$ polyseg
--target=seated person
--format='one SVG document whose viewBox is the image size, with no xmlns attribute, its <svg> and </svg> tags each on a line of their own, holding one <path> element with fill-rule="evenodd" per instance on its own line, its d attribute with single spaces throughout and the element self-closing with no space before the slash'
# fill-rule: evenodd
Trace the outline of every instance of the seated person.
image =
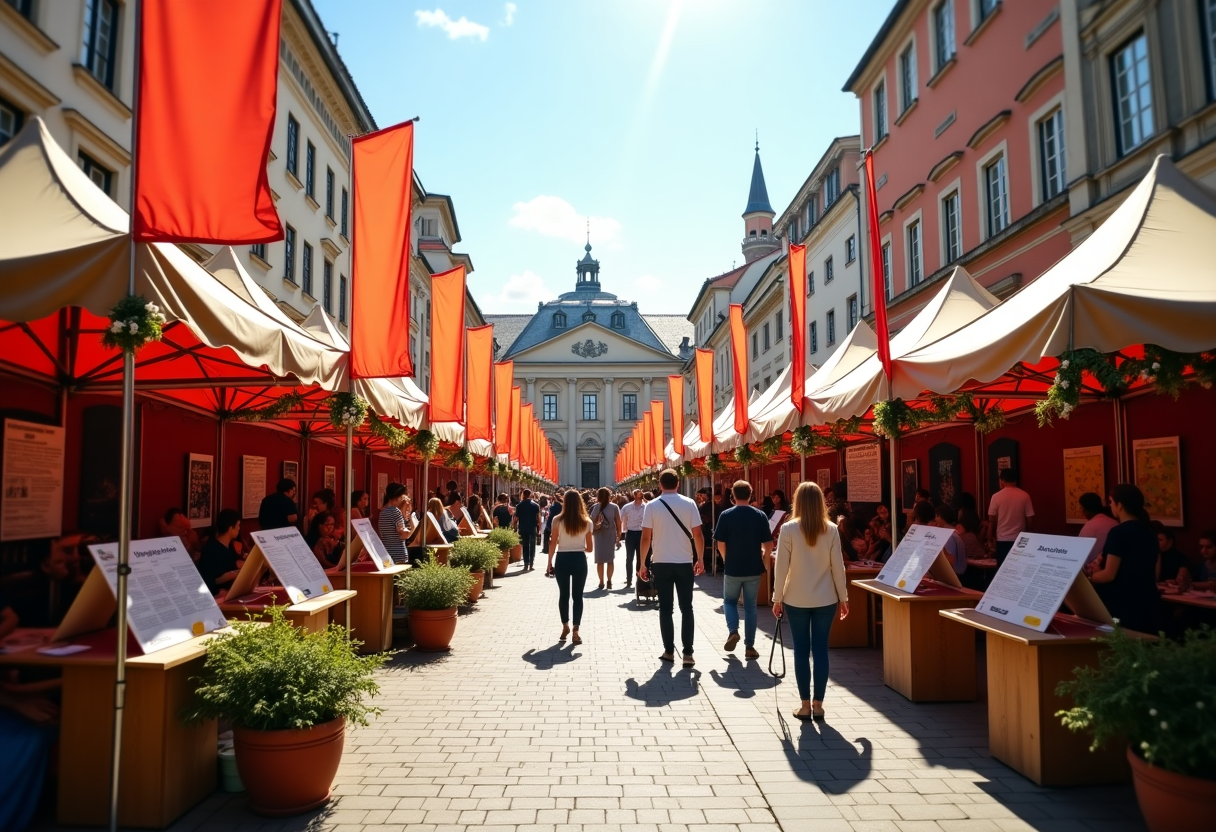
<svg viewBox="0 0 1216 832">
<path fill-rule="evenodd" d="M 459 531 L 455 522 L 445 509 L 440 498 L 431 498 L 427 505 L 427 510 L 438 522 L 440 530 L 445 542 L 450 543 L 459 538 Z M 436 542 L 427 537 L 425 542 L 430 543 Z M 428 534 L 432 533 L 428 527 Z"/>
<path fill-rule="evenodd" d="M 283 528 L 295 525 L 299 518 L 295 498 L 298 487 L 292 478 L 283 478 L 278 483 L 275 492 L 263 498 L 260 505 L 258 519 L 258 526 L 260 530 Z"/>
<path fill-rule="evenodd" d="M 351 492 L 351 519 L 370 519 L 370 493 L 360 490 L 356 490 Z"/>
<path fill-rule="evenodd" d="M 1087 562 L 1091 562 L 1095 560 L 1102 554 L 1109 531 L 1119 523 L 1110 514 L 1099 495 L 1093 492 L 1087 492 L 1078 497 L 1078 503 L 1086 520 L 1077 537 L 1086 537 L 1095 539 L 1095 543 Z"/>
<path fill-rule="evenodd" d="M 311 506 L 305 513 L 302 525 L 302 532 L 307 537 L 310 533 L 318 515 L 322 513 L 328 513 L 337 520 L 336 507 L 336 495 L 332 489 L 321 489 L 313 494 Z"/>
<path fill-rule="evenodd" d="M 1195 580 L 1193 588 L 1203 590 L 1216 590 L 1216 530 L 1210 530 L 1202 534 L 1199 539 L 1199 548 L 1201 559 L 1195 573 Z"/>
<path fill-rule="evenodd" d="M 197 562 L 201 553 L 201 543 L 197 534 L 185 513 L 179 508 L 174 507 L 167 510 L 158 523 L 159 536 L 165 537 L 176 536 L 180 538 L 192 560 Z"/>
<path fill-rule="evenodd" d="M 1145 633 L 1157 633 L 1157 617 L 1160 597 L 1156 583 L 1155 573 L 1158 549 L 1156 535 L 1146 512 L 1143 492 L 1136 485 L 1121 483 L 1112 490 L 1110 501 L 1112 513 L 1120 523 L 1109 531 L 1099 569 L 1096 561 L 1083 567 L 1111 616 L 1129 630 Z"/>
<path fill-rule="evenodd" d="M 457 527 L 458 535 L 465 534 L 473 534 L 473 529 L 469 528 L 463 510 L 463 500 L 459 493 L 453 492 L 448 495 L 445 511 L 447 515 Z"/>
<path fill-rule="evenodd" d="M 891 528 L 889 524 L 879 522 L 877 525 L 877 539 L 875 549 L 870 559 L 876 563 L 885 563 L 892 553 Z"/>
<path fill-rule="evenodd" d="M 305 539 L 319 562 L 323 568 L 330 568 L 336 566 L 341 555 L 342 536 L 337 524 L 336 518 L 330 512 L 321 512 L 314 516 L 309 533 Z"/>
<path fill-rule="evenodd" d="M 201 555 L 196 565 L 211 595 L 218 595 L 221 590 L 231 585 L 237 574 L 241 562 L 239 537 L 241 522 L 238 512 L 231 508 L 222 510 L 218 513 L 214 526 L 214 533 L 203 546 Z"/>
<path fill-rule="evenodd" d="M 470 496 L 468 506 L 468 514 L 473 520 L 473 531 L 478 532 L 489 529 L 491 525 L 490 517 L 486 514 L 480 495 L 474 494 Z"/>
<path fill-rule="evenodd" d="M 1189 559 L 1176 548 L 1174 535 L 1173 531 L 1158 521 L 1154 521 L 1153 525 L 1157 535 L 1158 553 L 1156 568 L 1156 576 L 1158 582 L 1177 580 L 1180 570 L 1189 568 Z"/>
<path fill-rule="evenodd" d="M 850 517 L 844 513 L 835 517 L 839 533 L 842 555 L 846 561 L 856 561 L 859 556 L 857 548 L 858 536 L 853 527 Z M 774 537 L 779 533 L 780 524 L 774 529 Z"/>
<path fill-rule="evenodd" d="M 6 587 L 6 593 L 13 609 L 23 626 L 37 628 L 53 628 L 59 625 L 67 611 L 75 587 L 71 580 L 69 555 L 62 547 L 51 545 L 44 551 L 34 571 L 12 575 Z"/>
<path fill-rule="evenodd" d="M 980 519 L 974 510 L 960 508 L 957 513 L 957 522 L 954 528 L 963 543 L 967 559 L 980 560 L 987 558 L 987 554 L 980 537 Z"/>
<path fill-rule="evenodd" d="M 953 568 L 956 575 L 963 575 L 967 569 L 967 558 L 966 547 L 962 539 L 954 529 L 957 524 L 957 512 L 948 504 L 942 504 L 934 509 L 933 525 L 941 528 L 950 530 L 950 535 L 944 547 L 944 551 Z"/>
</svg>

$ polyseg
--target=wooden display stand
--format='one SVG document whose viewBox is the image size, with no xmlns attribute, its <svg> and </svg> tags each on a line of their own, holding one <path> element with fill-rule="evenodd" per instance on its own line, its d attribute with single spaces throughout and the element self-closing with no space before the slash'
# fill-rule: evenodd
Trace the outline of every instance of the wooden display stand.
<svg viewBox="0 0 1216 832">
<path fill-rule="evenodd" d="M 856 581 L 851 584 L 882 599 L 884 683 L 911 701 L 972 701 L 977 696 L 975 642 L 974 633 L 950 625 L 938 614 L 944 609 L 956 608 L 963 604 L 974 606 L 983 594 L 962 588 L 957 576 L 940 552 L 930 571 L 938 580 L 922 582 L 914 593 L 898 589 L 872 579 Z"/>
<path fill-rule="evenodd" d="M 881 566 L 846 562 L 846 581 L 850 614 L 843 620 L 834 620 L 829 636 L 829 648 L 858 647 L 869 647 L 877 643 L 876 633 L 877 621 L 875 614 L 876 606 L 872 594 L 856 586 L 856 581 L 875 577 L 880 572 Z"/>
<path fill-rule="evenodd" d="M 259 546 L 254 545 L 223 600 L 217 602 L 224 615 L 230 618 L 253 618 L 263 615 L 271 605 L 285 607 L 284 614 L 288 621 L 307 632 L 315 632 L 327 627 L 331 619 L 331 608 L 356 596 L 354 591 L 343 589 L 336 589 L 314 598 L 293 604 L 287 594 L 287 590 L 280 586 L 258 587 L 258 583 L 270 567 Z"/>
<path fill-rule="evenodd" d="M 214 719 L 187 726 L 179 713 L 193 701 L 195 683 L 190 679 L 201 674 L 210 634 L 142 656 L 137 643 L 131 638 L 127 663 L 125 712 L 119 798 L 119 824 L 124 827 L 165 828 L 215 790 L 217 778 L 217 728 Z M 39 666 L 63 670 L 58 762 L 57 824 L 65 826 L 104 826 L 108 821 L 116 668 L 116 631 L 112 628 L 69 639 L 71 644 L 90 645 L 90 650 L 68 656 L 49 656 L 35 652 L 36 644 L 24 650 L 0 654 L 0 667 Z"/>
<path fill-rule="evenodd" d="M 356 593 L 350 603 L 350 619 L 347 623 L 353 638 L 362 642 L 360 653 L 384 652 L 392 647 L 392 618 L 395 576 L 406 571 L 408 567 L 402 564 L 384 569 L 370 560 L 351 564 L 350 589 Z M 331 575 L 338 591 L 347 589 L 346 582 L 345 565 L 340 565 L 326 572 Z"/>
</svg>

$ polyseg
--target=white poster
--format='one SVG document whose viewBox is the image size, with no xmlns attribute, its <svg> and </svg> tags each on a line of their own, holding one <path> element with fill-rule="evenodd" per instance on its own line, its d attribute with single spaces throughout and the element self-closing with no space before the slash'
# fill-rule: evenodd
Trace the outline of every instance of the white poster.
<svg viewBox="0 0 1216 832">
<path fill-rule="evenodd" d="M 387 473 L 378 473 L 376 481 L 377 487 L 376 493 L 372 495 L 372 506 L 377 507 L 382 505 L 387 487 L 389 483 L 389 478 Z"/>
<path fill-rule="evenodd" d="M 892 587 L 914 593 L 952 533 L 952 529 L 913 524 L 876 577 L 877 581 Z"/>
<path fill-rule="evenodd" d="M 60 536 L 62 529 L 64 458 L 64 429 L 57 426 L 42 425 L 13 419 L 5 419 L 2 482 L 0 494 L 0 540 L 6 541 Z"/>
<path fill-rule="evenodd" d="M 1091 538 L 1025 533 L 1020 535 L 976 608 L 978 612 L 1041 632 L 1045 631 L 1087 559 L 1095 541 Z"/>
<path fill-rule="evenodd" d="M 178 536 L 131 541 L 129 561 L 131 571 L 128 577 L 128 613 L 131 629 L 145 654 L 151 653 L 227 626 L 227 622 Z M 117 597 L 118 543 L 107 543 L 88 546 L 112 593 Z"/>
<path fill-rule="evenodd" d="M 242 506 L 241 515 L 242 519 L 258 518 L 261 502 L 268 492 L 267 485 L 267 458 L 260 456 L 242 455 Z"/>
<path fill-rule="evenodd" d="M 846 470 L 848 489 L 847 494 L 850 503 L 877 503 L 882 502 L 881 452 L 879 442 L 847 447 L 845 453 Z"/>
<path fill-rule="evenodd" d="M 391 557 L 380 538 L 374 530 L 370 519 L 364 518 L 359 518 L 351 520 L 352 526 L 372 560 L 379 563 L 380 567 L 384 569 L 393 567 L 394 563 Z"/>
<path fill-rule="evenodd" d="M 251 536 L 269 563 L 279 582 L 286 590 L 289 598 L 294 604 L 329 593 L 333 589 L 321 565 L 295 527 L 252 532 Z"/>
</svg>

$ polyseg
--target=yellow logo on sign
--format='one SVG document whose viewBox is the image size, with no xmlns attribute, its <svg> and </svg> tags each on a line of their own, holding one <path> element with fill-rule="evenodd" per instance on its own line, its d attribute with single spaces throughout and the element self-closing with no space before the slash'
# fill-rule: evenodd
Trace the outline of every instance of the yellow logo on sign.
<svg viewBox="0 0 1216 832">
<path fill-rule="evenodd" d="M 204 634 L 205 630 L 204 624 L 200 621 L 195 621 L 192 625 L 191 631 L 194 636 L 200 636 Z"/>
<path fill-rule="evenodd" d="M 1024 623 L 1028 624 L 1031 626 L 1037 626 L 1042 622 L 1039 618 L 1032 616 L 1024 616 Z"/>
<path fill-rule="evenodd" d="M 321 588 L 323 593 L 327 593 L 331 591 L 330 585 L 326 584 L 322 584 Z"/>
<path fill-rule="evenodd" d="M 906 585 L 906 581 L 901 579 L 900 581 L 899 579 L 898 584 L 897 583 L 898 588 L 902 588 Z"/>
</svg>

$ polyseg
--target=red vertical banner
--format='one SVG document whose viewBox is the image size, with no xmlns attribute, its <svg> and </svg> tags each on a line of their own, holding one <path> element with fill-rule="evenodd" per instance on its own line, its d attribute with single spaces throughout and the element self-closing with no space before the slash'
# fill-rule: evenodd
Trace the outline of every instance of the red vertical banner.
<svg viewBox="0 0 1216 832">
<path fill-rule="evenodd" d="M 494 403 L 495 421 L 494 440 L 496 453 L 508 453 L 510 448 L 511 390 L 513 379 L 513 361 L 495 362 L 494 369 Z"/>
<path fill-rule="evenodd" d="M 652 428 L 654 432 L 653 440 L 654 444 L 654 464 L 664 468 L 666 464 L 664 426 L 664 402 L 653 399 L 651 403 L 652 417 Z"/>
<path fill-rule="evenodd" d="M 510 459 L 521 462 L 522 440 L 522 421 L 521 388 L 514 385 L 511 389 L 511 432 Z"/>
<path fill-rule="evenodd" d="M 431 372 L 429 398 L 429 421 L 434 422 L 464 422 L 464 362 L 466 285 L 464 265 L 460 265 L 454 269 L 434 275 L 432 280 L 431 347 Z"/>
<path fill-rule="evenodd" d="M 351 249 L 352 290 L 351 347 L 351 375 L 362 378 L 413 376 L 410 348 L 409 268 L 412 189 L 413 122 L 407 122 L 352 140 L 353 206 Z"/>
<path fill-rule="evenodd" d="M 534 467 L 533 444 L 534 436 L 533 407 L 532 402 L 521 406 L 521 466 Z"/>
<path fill-rule="evenodd" d="M 748 373 L 748 363 L 746 341 L 747 335 L 743 320 L 743 308 L 741 304 L 730 304 L 730 334 L 733 362 L 733 377 L 735 410 L 734 417 L 734 428 L 737 434 L 745 433 L 749 424 L 748 402 L 749 396 Z"/>
<path fill-rule="evenodd" d="M 653 465 L 655 456 L 653 448 L 654 437 L 653 420 L 653 413 L 648 409 L 643 415 L 643 425 L 640 443 L 640 456 L 639 461 L 640 467 L 644 468 Z"/>
<path fill-rule="evenodd" d="M 713 393 L 714 351 L 707 349 L 697 348 L 695 361 L 699 432 L 702 443 L 709 443 L 713 437 Z"/>
<path fill-rule="evenodd" d="M 467 343 L 466 368 L 468 396 L 466 405 L 467 435 L 468 440 L 493 441 L 492 411 L 491 402 L 493 355 L 493 324 L 466 329 Z"/>
<path fill-rule="evenodd" d="M 886 292 L 882 261 L 882 250 L 877 206 L 875 180 L 872 152 L 867 151 L 865 155 L 865 170 L 867 201 L 867 215 L 871 252 L 870 263 L 872 278 L 872 296 L 879 357 L 888 381 L 888 393 L 891 376 L 891 362 L 886 303 Z"/>
<path fill-rule="evenodd" d="M 790 302 L 791 353 L 791 400 L 794 407 L 800 414 L 803 409 L 803 401 L 805 396 L 806 354 L 805 342 L 807 326 L 806 317 L 806 249 L 804 245 L 790 244 L 788 257 Z"/>
<path fill-rule="evenodd" d="M 683 376 L 679 375 L 668 376 L 669 396 L 671 411 L 672 440 L 674 453 L 682 456 L 684 452 L 683 436 L 684 430 L 684 406 L 683 402 L 684 382 Z"/>
<path fill-rule="evenodd" d="M 141 3 L 139 106 L 135 114 L 138 152 L 134 159 L 136 192 L 132 220 L 133 237 L 138 242 L 202 243 L 233 245 L 274 242 L 285 237 L 268 181 L 267 164 L 275 128 L 281 15 L 280 0 L 227 3 L 218 14 L 214 4 L 168 0 L 145 0 Z"/>
</svg>

